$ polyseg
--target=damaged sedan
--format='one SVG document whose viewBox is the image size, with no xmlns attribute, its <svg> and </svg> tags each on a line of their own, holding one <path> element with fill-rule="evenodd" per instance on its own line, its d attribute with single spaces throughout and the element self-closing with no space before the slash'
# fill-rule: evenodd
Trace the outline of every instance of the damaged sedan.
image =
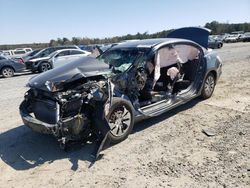
<svg viewBox="0 0 250 188">
<path fill-rule="evenodd" d="M 201 28 L 184 28 L 169 34 L 169 38 L 157 39 L 150 39 L 126 42 L 119 44 L 108 50 L 96 58 L 88 57 L 84 57 L 66 65 L 49 71 L 32 78 L 27 85 L 29 89 L 26 93 L 23 101 L 20 106 L 20 113 L 24 123 L 33 130 L 42 133 L 53 134 L 64 148 L 70 141 L 87 140 L 94 135 L 98 137 L 102 142 L 98 151 L 100 151 L 107 140 L 110 143 L 117 143 L 123 141 L 131 133 L 135 121 L 159 115 L 196 97 L 200 96 L 204 99 L 211 97 L 221 72 L 222 63 L 217 54 L 211 50 L 207 50 L 209 30 Z M 195 35 L 190 35 L 190 33 L 195 33 Z"/>
</svg>

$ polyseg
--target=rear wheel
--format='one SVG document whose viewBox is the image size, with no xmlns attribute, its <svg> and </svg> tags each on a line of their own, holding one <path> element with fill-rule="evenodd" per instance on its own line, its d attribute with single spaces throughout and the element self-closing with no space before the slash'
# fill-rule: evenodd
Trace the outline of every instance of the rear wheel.
<svg viewBox="0 0 250 188">
<path fill-rule="evenodd" d="M 209 73 L 206 78 L 204 84 L 201 94 L 201 96 L 203 99 L 207 99 L 211 97 L 213 93 L 215 86 L 215 76 L 211 73 Z"/>
<path fill-rule="evenodd" d="M 42 62 L 39 66 L 38 70 L 40 73 L 45 72 L 51 69 L 51 65 L 47 62 Z"/>
<path fill-rule="evenodd" d="M 4 67 L 3 69 L 2 67 L 1 73 L 3 77 L 8 78 L 13 76 L 14 74 L 14 69 L 10 67 Z"/>
</svg>

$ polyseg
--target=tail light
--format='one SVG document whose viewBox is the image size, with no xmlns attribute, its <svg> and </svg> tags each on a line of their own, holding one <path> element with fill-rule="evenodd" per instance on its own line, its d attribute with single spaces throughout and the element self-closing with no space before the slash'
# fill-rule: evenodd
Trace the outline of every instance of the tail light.
<svg viewBox="0 0 250 188">
<path fill-rule="evenodd" d="M 21 58 L 19 58 L 18 61 L 19 63 L 24 64 L 24 60 Z"/>
</svg>

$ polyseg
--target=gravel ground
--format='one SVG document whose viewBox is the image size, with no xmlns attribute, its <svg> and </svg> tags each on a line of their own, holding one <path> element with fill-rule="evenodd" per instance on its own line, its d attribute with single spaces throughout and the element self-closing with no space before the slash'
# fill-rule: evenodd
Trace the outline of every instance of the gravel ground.
<svg viewBox="0 0 250 188">
<path fill-rule="evenodd" d="M 217 187 L 250 187 L 250 53 L 250 43 L 237 43 L 233 44 L 225 44 L 223 48 L 217 50 L 223 62 L 223 74 L 216 87 L 214 94 L 210 99 L 203 101 L 196 99 L 161 116 L 136 124 L 133 133 L 123 142 L 109 148 L 102 152 L 105 156 L 92 165 L 91 153 L 95 150 L 96 144 L 88 144 L 84 146 L 76 145 L 67 153 L 59 149 L 58 143 L 53 137 L 35 133 L 23 125 L 18 112 L 18 107 L 26 90 L 25 85 L 32 74 L 19 75 L 9 79 L 0 78 L 0 86 L 1 90 L 0 99 L 0 187 L 112 187 Z M 214 136 L 208 137 L 201 130 L 208 130 L 214 132 Z"/>
</svg>

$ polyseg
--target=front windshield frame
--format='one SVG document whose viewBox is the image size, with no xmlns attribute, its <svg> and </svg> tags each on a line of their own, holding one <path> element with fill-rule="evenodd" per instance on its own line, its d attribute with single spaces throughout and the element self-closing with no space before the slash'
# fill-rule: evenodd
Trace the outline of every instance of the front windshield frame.
<svg viewBox="0 0 250 188">
<path fill-rule="evenodd" d="M 123 73 L 129 71 L 131 67 L 136 66 L 137 62 L 139 63 L 145 59 L 146 59 L 146 54 L 148 53 L 149 49 L 150 48 L 140 48 L 135 47 L 131 48 L 113 48 L 106 51 L 102 54 L 97 57 L 97 59 L 109 65 L 112 70 L 112 72 L 116 74 L 119 73 Z M 116 52 L 126 52 L 122 55 L 124 55 L 124 57 L 121 57 L 124 59 L 127 54 L 125 53 L 128 52 L 132 52 L 132 51 L 136 52 L 135 56 L 127 63 L 123 63 L 117 64 L 120 66 L 115 66 L 114 61 L 113 63 L 105 61 L 103 57 L 106 56 L 111 53 Z M 115 61 L 122 59 L 116 58 L 118 59 L 112 59 Z"/>
</svg>

